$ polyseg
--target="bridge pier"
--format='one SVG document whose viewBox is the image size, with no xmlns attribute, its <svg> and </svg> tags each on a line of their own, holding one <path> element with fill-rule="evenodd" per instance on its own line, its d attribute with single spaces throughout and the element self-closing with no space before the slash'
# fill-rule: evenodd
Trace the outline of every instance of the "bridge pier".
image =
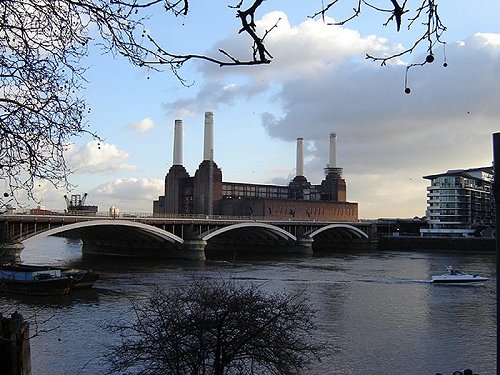
<svg viewBox="0 0 500 375">
<path fill-rule="evenodd" d="M 298 238 L 295 245 L 290 247 L 289 252 L 290 253 L 295 254 L 312 255 L 313 251 L 312 246 L 314 241 L 312 238 L 308 237 L 300 237 L 302 238 Z"/>
<path fill-rule="evenodd" d="M 20 261 L 20 254 L 23 249 L 24 249 L 24 245 L 22 243 L 6 242 L 2 242 L 4 243 L 0 243 L 0 260 L 16 263 Z"/>
<path fill-rule="evenodd" d="M 190 240 L 184 240 L 183 249 L 181 254 L 183 259 L 194 260 L 206 260 L 205 251 L 205 247 L 207 243 L 205 240 L 195 239 Z"/>
</svg>

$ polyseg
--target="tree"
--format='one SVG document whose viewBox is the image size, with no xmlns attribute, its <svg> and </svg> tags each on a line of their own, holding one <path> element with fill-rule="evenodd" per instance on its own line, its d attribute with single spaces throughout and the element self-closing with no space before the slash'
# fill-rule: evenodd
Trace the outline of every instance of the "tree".
<svg viewBox="0 0 500 375">
<path fill-rule="evenodd" d="M 256 285 L 240 285 L 233 281 L 216 281 L 201 278 L 185 289 L 179 288 L 166 291 L 157 288 L 152 291 L 145 303 L 133 303 L 134 320 L 128 323 L 109 325 L 109 329 L 120 334 L 121 342 L 112 347 L 108 356 L 110 363 L 110 373 L 123 373 L 129 371 L 145 374 L 294 374 L 307 367 L 318 354 L 321 346 L 311 335 L 315 328 L 313 321 L 313 312 L 302 292 L 267 295 Z"/>
<path fill-rule="evenodd" d="M 64 159 L 64 153 L 73 137 L 87 134 L 96 137 L 87 126 L 85 115 L 91 110 L 79 94 L 85 81 L 82 61 L 93 41 L 106 51 L 121 55 L 137 66 L 158 70 L 168 68 L 184 84 L 178 70 L 188 61 L 197 59 L 224 66 L 269 64 L 273 56 L 266 46 L 266 37 L 279 23 L 267 30 L 258 30 L 255 20 L 265 0 L 229 0 L 213 6 L 214 14 L 221 5 L 233 8 L 240 26 L 239 33 L 248 36 L 248 57 L 238 57 L 220 47 L 218 56 L 173 52 L 147 31 L 148 13 L 164 14 L 176 17 L 188 17 L 190 0 L 2 0 L 0 5 L 0 179 L 6 181 L 6 190 L 0 200 L 0 208 L 5 207 L 19 189 L 25 191 L 30 199 L 34 199 L 33 192 L 37 179 L 47 180 L 55 186 L 70 187 L 68 176 L 71 172 Z M 395 0 L 387 0 L 388 9 L 378 7 L 367 0 L 348 0 L 355 5 L 352 15 L 337 24 L 344 24 L 361 15 L 362 8 L 368 8 L 389 16 L 384 25 L 395 22 L 397 31 L 423 24 L 423 32 L 412 47 L 396 55 L 379 57 L 371 56 L 366 57 L 386 64 L 388 60 L 411 52 L 423 42 L 427 43 L 428 58 L 419 65 L 434 61 L 432 50 L 445 30 L 437 13 L 437 0 L 413 1 L 415 6 L 406 26 L 403 16 L 410 12 L 409 0 L 404 0 L 401 5 Z M 341 1 L 335 0 L 327 2 L 313 17 L 323 17 L 332 14 Z M 96 40 L 89 34 L 91 29 L 97 30 Z"/>
<path fill-rule="evenodd" d="M 410 7 L 411 0 L 404 0 L 400 5 L 397 0 L 387 0 L 389 8 L 382 8 L 376 5 L 376 1 L 360 0 L 350 1 L 356 4 L 350 16 L 335 23 L 337 25 L 343 25 L 361 15 L 363 8 L 369 8 L 381 13 L 390 15 L 383 25 L 386 26 L 393 21 L 397 32 L 401 31 L 401 27 L 407 22 L 406 28 L 409 30 L 420 22 L 422 30 L 412 46 L 392 55 L 380 57 L 366 54 L 366 58 L 376 61 L 380 61 L 383 66 L 390 60 L 413 52 L 421 43 L 427 43 L 427 54 L 426 60 L 413 65 L 422 65 L 434 62 L 433 53 L 433 49 L 436 43 L 445 44 L 441 39 L 442 34 L 447 30 L 442 22 L 438 13 L 438 0 L 433 0 L 413 1 L 414 9 Z M 314 16 L 320 15 L 323 17 L 341 0 L 335 0 L 327 3 L 321 11 L 317 12 Z M 408 14 L 408 20 L 403 19 L 404 14 Z"/>
</svg>

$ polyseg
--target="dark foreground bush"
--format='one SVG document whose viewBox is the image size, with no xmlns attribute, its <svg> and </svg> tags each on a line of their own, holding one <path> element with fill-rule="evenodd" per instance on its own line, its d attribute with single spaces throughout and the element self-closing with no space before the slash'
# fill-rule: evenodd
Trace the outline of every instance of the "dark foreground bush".
<svg viewBox="0 0 500 375">
<path fill-rule="evenodd" d="M 110 349 L 108 356 L 110 363 L 110 373 L 171 374 L 294 374 L 301 373 L 317 358 L 321 345 L 311 335 L 316 328 L 313 322 L 313 312 L 303 292 L 266 294 L 258 286 L 227 281 L 218 281 L 203 279 L 194 281 L 192 285 L 165 291 L 157 288 L 152 291 L 146 301 L 133 303 L 133 320 L 126 323 L 111 324 L 108 328 L 120 334 L 121 342 Z"/>
</svg>

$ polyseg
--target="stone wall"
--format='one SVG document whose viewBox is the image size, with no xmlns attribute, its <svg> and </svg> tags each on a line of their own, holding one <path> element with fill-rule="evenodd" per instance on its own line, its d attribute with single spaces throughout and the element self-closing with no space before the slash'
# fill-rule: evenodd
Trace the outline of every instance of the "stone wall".
<svg viewBox="0 0 500 375">
<path fill-rule="evenodd" d="M 402 237 L 381 237 L 378 243 L 378 250 L 419 250 L 442 251 L 466 251 L 470 252 L 491 251 L 495 251 L 496 247 L 495 240 L 494 238 L 470 238 L 420 237 L 414 236 Z"/>
</svg>

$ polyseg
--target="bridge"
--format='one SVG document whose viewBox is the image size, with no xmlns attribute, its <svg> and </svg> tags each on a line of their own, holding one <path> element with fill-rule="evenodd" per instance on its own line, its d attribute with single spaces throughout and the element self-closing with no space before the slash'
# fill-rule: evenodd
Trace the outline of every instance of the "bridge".
<svg viewBox="0 0 500 375">
<path fill-rule="evenodd" d="M 205 260 L 206 254 L 212 251 L 234 250 L 243 251 L 249 250 L 269 253 L 308 254 L 326 249 L 343 249 L 355 246 L 367 246 L 373 233 L 373 224 L 366 223 L 303 221 L 263 220 L 246 217 L 229 217 L 194 215 L 160 217 L 148 215 L 119 215 L 115 216 L 89 215 L 80 216 L 61 213 L 39 215 L 21 214 L 0 214 L 0 255 L 11 258 L 17 258 L 26 244 L 47 236 L 54 235 L 77 237 L 83 241 L 82 252 L 88 254 L 153 257 Z"/>
</svg>

